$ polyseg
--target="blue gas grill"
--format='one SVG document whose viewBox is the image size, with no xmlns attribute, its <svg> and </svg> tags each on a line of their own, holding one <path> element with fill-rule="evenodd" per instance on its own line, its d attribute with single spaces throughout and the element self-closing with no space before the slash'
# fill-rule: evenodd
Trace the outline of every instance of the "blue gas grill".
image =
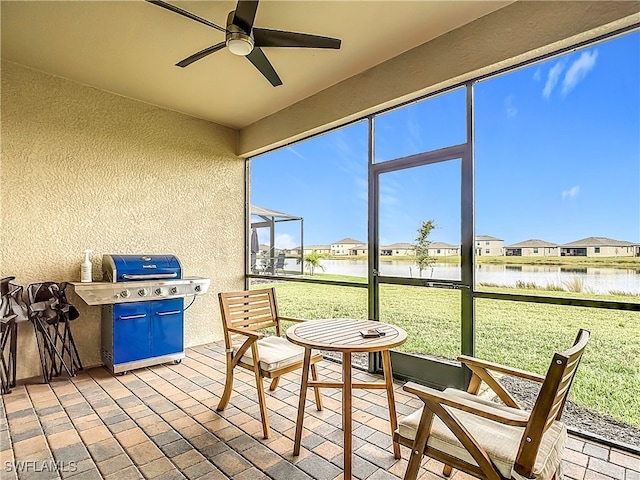
<svg viewBox="0 0 640 480">
<path fill-rule="evenodd" d="M 114 373 L 121 373 L 138 368 L 169 362 L 179 363 L 184 356 L 184 297 L 205 294 L 209 285 L 209 280 L 201 277 L 183 277 L 181 265 L 177 257 L 170 255 L 104 255 L 102 265 L 103 281 L 89 284 L 73 283 L 76 293 L 91 305 L 102 304 L 102 361 Z"/>
</svg>

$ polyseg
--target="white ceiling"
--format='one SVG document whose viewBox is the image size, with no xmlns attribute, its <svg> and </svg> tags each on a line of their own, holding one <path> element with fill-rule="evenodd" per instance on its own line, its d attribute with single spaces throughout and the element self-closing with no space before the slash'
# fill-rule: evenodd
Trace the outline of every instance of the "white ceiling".
<svg viewBox="0 0 640 480">
<path fill-rule="evenodd" d="M 184 68 L 175 67 L 175 63 L 204 48 L 224 40 L 224 33 L 142 0 L 114 1 L 4 1 L 0 2 L 2 58 L 45 72 L 128 97 L 235 128 L 242 128 L 356 74 L 511 3 L 511 1 L 365 1 L 291 1 L 261 0 L 255 20 L 256 27 L 293 31 L 340 38 L 343 42 L 340 50 L 265 48 L 265 52 L 284 84 L 275 88 L 246 60 L 223 49 Z M 236 1 L 169 1 L 179 7 L 221 26 L 225 25 L 228 12 L 235 8 Z"/>
</svg>

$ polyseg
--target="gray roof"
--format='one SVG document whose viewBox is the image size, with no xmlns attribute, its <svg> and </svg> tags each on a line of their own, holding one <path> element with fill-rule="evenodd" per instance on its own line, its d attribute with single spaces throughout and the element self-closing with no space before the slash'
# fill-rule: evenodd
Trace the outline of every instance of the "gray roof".
<svg viewBox="0 0 640 480">
<path fill-rule="evenodd" d="M 319 250 L 321 249 L 326 250 L 330 250 L 330 245 L 308 245 L 304 247 L 306 248 L 304 249 L 315 249 Z M 295 247 L 299 249 L 301 247 Z"/>
<path fill-rule="evenodd" d="M 637 245 L 637 243 L 630 242 L 617 240 L 604 237 L 590 237 L 568 243 L 564 244 L 563 247 L 579 247 L 602 246 L 630 246 Z"/>
<path fill-rule="evenodd" d="M 380 248 L 389 249 L 414 249 L 415 247 L 414 245 L 407 243 L 395 243 L 387 246 L 383 246 Z"/>
<path fill-rule="evenodd" d="M 553 243 L 538 239 L 530 239 L 517 243 L 513 244 L 505 248 L 534 248 L 545 247 L 549 248 L 549 247 L 553 248 L 558 246 L 558 244 Z"/>
<path fill-rule="evenodd" d="M 349 239 L 348 237 L 343 239 L 332 243 L 333 244 L 363 244 L 366 242 L 364 242 L 350 238 Z"/>
<path fill-rule="evenodd" d="M 503 240 L 492 236 L 484 235 L 477 235 L 475 238 L 476 242 L 478 240 L 485 241 L 489 240 L 490 241 L 501 241 Z"/>
<path fill-rule="evenodd" d="M 449 244 L 445 242 L 432 242 L 429 247 L 430 248 L 452 248 L 456 249 L 459 248 L 459 245 L 455 245 Z"/>
</svg>

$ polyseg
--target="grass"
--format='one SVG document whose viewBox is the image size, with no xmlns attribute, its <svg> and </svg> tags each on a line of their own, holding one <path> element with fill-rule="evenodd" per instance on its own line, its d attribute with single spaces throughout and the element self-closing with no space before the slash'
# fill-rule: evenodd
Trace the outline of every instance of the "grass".
<svg viewBox="0 0 640 480">
<path fill-rule="evenodd" d="M 575 276 L 568 280 L 564 282 L 565 288 L 566 286 L 567 291 L 575 293 L 579 293 L 585 291 L 584 282 L 583 278 Z"/>
<path fill-rule="evenodd" d="M 640 257 L 539 257 L 497 256 L 495 257 L 475 257 L 476 263 L 493 264 L 541 265 L 583 266 L 640 269 Z"/>
<path fill-rule="evenodd" d="M 537 284 L 534 283 L 536 282 L 527 282 L 519 280 L 515 283 L 516 288 L 523 289 L 536 289 L 538 288 Z"/>
<path fill-rule="evenodd" d="M 571 391 L 571 397 L 576 403 L 640 428 L 640 316 L 638 312 L 482 299 L 476 299 L 476 356 L 489 360 L 544 374 L 554 351 L 562 350 L 571 345 L 579 328 L 590 329 L 592 336 Z M 410 286 L 383 285 L 380 290 L 381 320 L 401 327 L 407 331 L 409 339 L 399 350 L 410 353 L 427 354 L 455 358 L 460 352 L 460 292 L 455 290 L 428 289 Z M 367 318 L 367 289 L 293 282 L 275 283 L 281 314 L 309 319 L 330 318 Z M 565 292 L 563 296 L 578 298 L 595 298 L 594 294 Z M 337 280 L 355 279 L 350 277 L 321 274 L 313 277 Z M 530 293 L 530 289 L 511 289 L 512 293 Z M 605 296 L 611 301 L 617 297 Z"/>
<path fill-rule="evenodd" d="M 639 295 L 633 292 L 618 290 L 613 290 L 609 292 L 610 294 L 619 297 L 627 297 L 636 298 L 636 300 L 638 296 Z"/>
<path fill-rule="evenodd" d="M 492 282 L 478 282 L 478 290 L 485 291 L 491 290 L 506 293 L 513 293 L 514 290 L 519 290 L 523 293 L 533 294 L 540 293 L 550 296 L 559 296 L 571 298 L 583 298 L 629 302 L 640 302 L 640 297 L 637 293 L 618 290 L 612 290 L 605 294 L 603 293 L 598 294 L 584 285 L 584 279 L 577 276 L 559 283 L 547 281 L 544 286 L 531 282 L 527 282 L 519 280 L 515 282 L 515 286 L 505 285 Z M 554 292 L 562 292 L 562 295 L 558 295 Z M 572 295 L 574 294 L 583 294 L 581 295 Z"/>
</svg>

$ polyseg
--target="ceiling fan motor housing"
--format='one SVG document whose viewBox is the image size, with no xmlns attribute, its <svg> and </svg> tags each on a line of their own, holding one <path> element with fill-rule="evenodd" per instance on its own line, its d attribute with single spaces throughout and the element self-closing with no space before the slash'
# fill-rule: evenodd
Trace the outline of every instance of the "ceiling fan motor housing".
<svg viewBox="0 0 640 480">
<path fill-rule="evenodd" d="M 254 47 L 254 40 L 250 33 L 246 33 L 238 26 L 232 23 L 234 17 L 235 11 L 231 11 L 228 16 L 227 23 L 226 44 L 230 52 L 236 55 L 243 56 L 250 54 Z"/>
</svg>

